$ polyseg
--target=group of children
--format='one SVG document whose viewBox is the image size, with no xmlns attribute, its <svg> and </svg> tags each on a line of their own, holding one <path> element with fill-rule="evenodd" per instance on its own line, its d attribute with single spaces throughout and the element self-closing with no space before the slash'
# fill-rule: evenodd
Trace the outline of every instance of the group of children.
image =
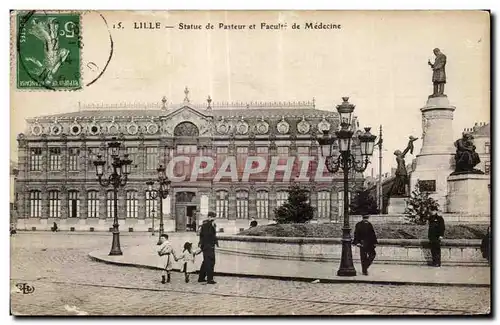
<svg viewBox="0 0 500 325">
<path fill-rule="evenodd" d="M 201 249 L 196 249 L 194 252 L 192 248 L 192 243 L 188 242 L 184 243 L 183 252 L 177 256 L 173 248 L 168 240 L 168 234 L 162 234 L 160 238 L 160 246 L 158 250 L 158 255 L 161 257 L 162 279 L 161 283 L 165 284 L 170 282 L 171 278 L 171 272 L 173 268 L 173 263 L 172 258 L 176 262 L 181 261 L 182 268 L 181 269 L 184 274 L 185 278 L 185 282 L 188 283 L 190 279 L 190 274 L 196 271 L 194 261 L 195 263 L 195 256 L 201 253 Z"/>
</svg>

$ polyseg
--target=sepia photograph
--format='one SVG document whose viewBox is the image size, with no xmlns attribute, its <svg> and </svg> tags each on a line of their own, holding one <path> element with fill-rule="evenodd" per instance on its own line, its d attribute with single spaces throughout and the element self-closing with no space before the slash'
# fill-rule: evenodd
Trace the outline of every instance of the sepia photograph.
<svg viewBox="0 0 500 325">
<path fill-rule="evenodd" d="M 274 10 L 10 10 L 9 133 L 10 158 L 10 315 L 20 319 L 26 316 L 406 316 L 492 316 L 491 139 L 491 13 L 486 10 Z"/>
</svg>

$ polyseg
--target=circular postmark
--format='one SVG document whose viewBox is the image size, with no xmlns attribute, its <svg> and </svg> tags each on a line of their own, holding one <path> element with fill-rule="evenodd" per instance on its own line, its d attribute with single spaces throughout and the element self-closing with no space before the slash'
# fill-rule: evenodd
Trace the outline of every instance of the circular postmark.
<svg viewBox="0 0 500 325">
<path fill-rule="evenodd" d="M 17 33 L 16 42 L 17 62 L 16 66 L 17 84 L 18 89 L 77 90 L 91 85 L 97 81 L 106 70 L 113 55 L 113 40 L 106 20 L 101 13 L 94 11 L 25 11 L 17 13 L 16 20 Z M 89 32 L 84 45 L 83 30 L 84 22 Z"/>
</svg>

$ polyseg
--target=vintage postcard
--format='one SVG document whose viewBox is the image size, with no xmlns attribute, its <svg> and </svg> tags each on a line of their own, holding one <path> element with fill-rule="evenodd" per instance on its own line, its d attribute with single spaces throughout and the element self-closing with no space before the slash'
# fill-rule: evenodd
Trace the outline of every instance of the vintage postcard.
<svg viewBox="0 0 500 325">
<path fill-rule="evenodd" d="M 348 315 L 491 315 L 490 82 L 490 12 L 484 11 L 101 11 L 14 10 L 10 12 L 10 183 L 10 313 L 15 316 L 60 315 L 64 316 L 307 315 L 343 316 Z"/>
</svg>

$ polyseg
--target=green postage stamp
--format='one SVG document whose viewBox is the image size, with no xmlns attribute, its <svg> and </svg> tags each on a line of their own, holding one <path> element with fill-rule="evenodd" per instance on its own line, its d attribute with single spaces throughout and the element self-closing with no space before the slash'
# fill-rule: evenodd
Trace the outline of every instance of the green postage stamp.
<svg viewBox="0 0 500 325">
<path fill-rule="evenodd" d="M 17 51 L 16 71 L 17 75 L 17 89 L 23 89 L 76 90 L 81 88 L 81 55 L 82 41 L 80 23 L 80 13 L 55 13 L 30 11 L 32 12 L 19 12 L 16 17 L 17 37 L 16 41 Z"/>
</svg>

